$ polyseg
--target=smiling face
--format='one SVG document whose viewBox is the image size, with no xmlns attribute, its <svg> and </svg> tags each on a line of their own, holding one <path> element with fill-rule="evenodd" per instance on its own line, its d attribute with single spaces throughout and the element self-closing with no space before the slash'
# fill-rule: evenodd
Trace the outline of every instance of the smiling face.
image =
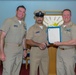
<svg viewBox="0 0 76 75">
<path fill-rule="evenodd" d="M 16 9 L 16 15 L 18 19 L 19 20 L 20 20 L 24 19 L 26 10 L 24 8 L 20 7 L 17 11 Z"/>
<path fill-rule="evenodd" d="M 64 11 L 63 11 L 62 15 L 64 23 L 66 24 L 70 22 L 71 20 L 71 12 L 67 10 L 66 10 Z"/>
</svg>

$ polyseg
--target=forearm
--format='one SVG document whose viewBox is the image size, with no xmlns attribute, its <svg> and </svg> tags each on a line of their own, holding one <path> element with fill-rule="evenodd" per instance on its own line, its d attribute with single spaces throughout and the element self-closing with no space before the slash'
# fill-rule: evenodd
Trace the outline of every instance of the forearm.
<svg viewBox="0 0 76 75">
<path fill-rule="evenodd" d="M 24 37 L 23 42 L 23 49 L 27 48 L 26 47 L 26 39 Z"/>
<path fill-rule="evenodd" d="M 26 43 L 31 46 L 35 46 L 39 47 L 39 44 L 41 43 L 38 43 L 32 40 L 26 40 Z"/>
<path fill-rule="evenodd" d="M 0 51 L 3 52 L 4 52 L 4 44 L 5 34 L 6 36 L 5 32 L 1 32 L 0 41 Z"/>
<path fill-rule="evenodd" d="M 72 40 L 66 42 L 62 42 L 62 45 L 76 45 L 76 39 Z"/>
<path fill-rule="evenodd" d="M 4 40 L 2 38 L 1 41 L 0 45 L 1 45 L 0 47 L 1 49 L 0 48 L 1 52 L 4 52 L 4 47 L 3 49 L 4 45 Z"/>
</svg>

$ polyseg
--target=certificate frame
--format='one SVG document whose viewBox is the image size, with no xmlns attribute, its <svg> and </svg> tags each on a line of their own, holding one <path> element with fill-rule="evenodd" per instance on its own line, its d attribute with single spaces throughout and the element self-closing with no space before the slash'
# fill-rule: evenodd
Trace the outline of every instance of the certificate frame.
<svg viewBox="0 0 76 75">
<path fill-rule="evenodd" d="M 61 27 L 59 26 L 55 27 L 48 27 L 47 30 L 47 34 L 48 42 L 49 44 L 53 44 L 53 43 L 58 41 L 61 42 Z"/>
</svg>

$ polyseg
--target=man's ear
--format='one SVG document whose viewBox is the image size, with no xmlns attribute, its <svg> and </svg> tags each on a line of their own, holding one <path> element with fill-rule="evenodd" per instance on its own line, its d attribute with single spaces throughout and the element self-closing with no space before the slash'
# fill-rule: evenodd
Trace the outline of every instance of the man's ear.
<svg viewBox="0 0 76 75">
<path fill-rule="evenodd" d="M 36 19 L 36 16 L 34 16 L 34 19 Z"/>
</svg>

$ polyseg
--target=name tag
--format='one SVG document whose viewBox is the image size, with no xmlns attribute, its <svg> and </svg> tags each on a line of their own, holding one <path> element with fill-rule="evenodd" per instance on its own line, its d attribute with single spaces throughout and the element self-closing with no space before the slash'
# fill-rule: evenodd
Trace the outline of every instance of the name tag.
<svg viewBox="0 0 76 75">
<path fill-rule="evenodd" d="M 65 30 L 70 32 L 71 30 L 72 29 L 68 28 Z"/>
<path fill-rule="evenodd" d="M 40 33 L 40 31 L 35 32 L 38 33 Z"/>
<path fill-rule="evenodd" d="M 18 25 L 14 25 L 14 27 L 18 27 Z"/>
</svg>

